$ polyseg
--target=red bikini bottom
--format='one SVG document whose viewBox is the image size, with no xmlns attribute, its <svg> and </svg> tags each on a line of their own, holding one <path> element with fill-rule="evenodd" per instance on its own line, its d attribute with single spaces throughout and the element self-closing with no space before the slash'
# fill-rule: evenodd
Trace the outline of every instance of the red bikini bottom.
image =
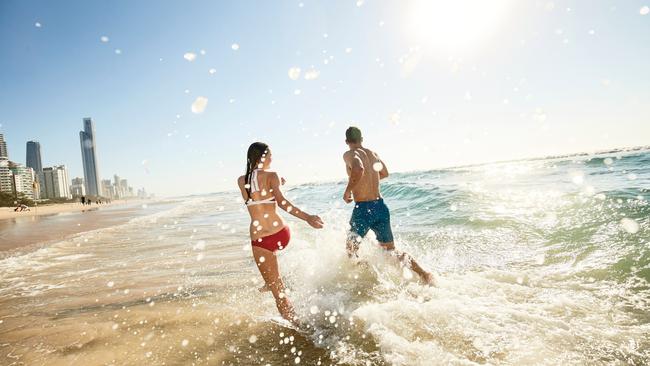
<svg viewBox="0 0 650 366">
<path fill-rule="evenodd" d="M 260 238 L 251 242 L 252 245 L 258 247 L 268 250 L 272 252 L 286 248 L 290 240 L 290 231 L 288 226 L 285 226 L 278 232 L 268 236 Z"/>
</svg>

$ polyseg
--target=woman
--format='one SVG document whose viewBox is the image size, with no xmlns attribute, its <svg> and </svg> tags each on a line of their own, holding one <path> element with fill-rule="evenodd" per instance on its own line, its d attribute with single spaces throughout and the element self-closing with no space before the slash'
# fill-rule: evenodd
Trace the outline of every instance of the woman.
<svg viewBox="0 0 650 366">
<path fill-rule="evenodd" d="M 285 287 L 279 273 L 276 251 L 286 248 L 290 239 L 290 233 L 282 218 L 276 211 L 276 206 L 280 206 L 284 210 L 296 217 L 305 221 L 314 228 L 323 228 L 323 221 L 317 215 L 310 215 L 298 209 L 283 196 L 280 187 L 282 183 L 277 173 L 269 170 L 272 160 L 272 155 L 268 145 L 260 142 L 254 142 L 248 149 L 247 157 L 246 174 L 238 178 L 238 185 L 251 218 L 250 232 L 253 255 L 258 268 L 265 282 L 265 286 L 260 291 L 271 291 L 275 299 L 277 307 L 282 317 L 294 323 L 297 321 L 294 309 L 290 301 L 285 295 Z"/>
</svg>

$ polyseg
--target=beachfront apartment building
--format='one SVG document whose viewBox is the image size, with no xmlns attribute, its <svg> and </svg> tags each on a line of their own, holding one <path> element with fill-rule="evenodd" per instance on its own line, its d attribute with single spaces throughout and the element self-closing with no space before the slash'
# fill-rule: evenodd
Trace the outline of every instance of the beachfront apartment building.
<svg viewBox="0 0 650 366">
<path fill-rule="evenodd" d="M 41 183 L 41 197 L 49 199 L 71 199 L 72 197 L 69 188 L 69 182 L 67 169 L 65 165 L 59 165 L 61 166 L 45 167 L 40 175 L 39 180 Z"/>
<path fill-rule="evenodd" d="M 80 139 L 84 177 L 86 193 L 91 196 L 101 196 L 102 194 L 96 150 L 96 138 L 93 119 L 89 118 L 83 118 L 84 130 L 80 132 Z"/>
<path fill-rule="evenodd" d="M 103 195 L 107 198 L 113 199 L 116 198 L 115 190 L 110 179 L 105 179 L 101 181 Z"/>
<path fill-rule="evenodd" d="M 83 178 L 77 177 L 72 179 L 72 183 L 70 187 L 70 192 L 73 197 L 74 198 L 81 197 L 86 195 L 85 187 Z"/>
<path fill-rule="evenodd" d="M 16 198 L 21 193 L 27 198 L 31 200 L 38 198 L 37 194 L 35 194 L 37 187 L 34 169 L 9 161 L 9 168 L 12 174 L 12 192 Z"/>
<path fill-rule="evenodd" d="M 9 194 L 13 194 L 12 174 L 9 165 L 9 160 L 0 156 L 0 192 Z"/>
</svg>

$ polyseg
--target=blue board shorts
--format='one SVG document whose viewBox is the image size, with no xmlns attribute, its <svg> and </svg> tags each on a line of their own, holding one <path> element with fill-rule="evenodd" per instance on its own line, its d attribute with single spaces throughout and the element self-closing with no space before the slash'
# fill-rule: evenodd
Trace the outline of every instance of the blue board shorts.
<svg viewBox="0 0 650 366">
<path fill-rule="evenodd" d="M 350 222 L 352 234 L 355 234 L 363 238 L 371 229 L 376 235 L 377 240 L 381 243 L 388 243 L 393 242 L 393 236 L 390 223 L 390 213 L 388 208 L 382 199 L 372 201 L 356 202 Z"/>
</svg>

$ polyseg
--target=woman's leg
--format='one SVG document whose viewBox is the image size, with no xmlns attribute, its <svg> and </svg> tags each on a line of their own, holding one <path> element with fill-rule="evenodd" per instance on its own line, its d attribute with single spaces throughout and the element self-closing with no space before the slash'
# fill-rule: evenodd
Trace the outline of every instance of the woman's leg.
<svg viewBox="0 0 650 366">
<path fill-rule="evenodd" d="M 266 285 L 272 293 L 275 299 L 278 310 L 284 319 L 295 322 L 296 318 L 294 309 L 291 303 L 285 294 L 285 289 L 284 284 L 280 276 L 276 254 L 265 249 L 253 246 L 253 255 L 257 266 L 264 280 Z"/>
</svg>

